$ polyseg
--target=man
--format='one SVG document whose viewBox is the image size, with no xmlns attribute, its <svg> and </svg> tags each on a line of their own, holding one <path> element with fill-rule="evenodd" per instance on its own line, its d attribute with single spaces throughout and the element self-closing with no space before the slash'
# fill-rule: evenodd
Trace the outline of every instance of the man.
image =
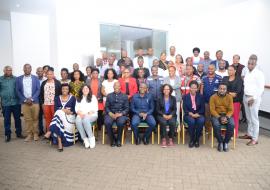
<svg viewBox="0 0 270 190">
<path fill-rule="evenodd" d="M 115 53 L 111 53 L 111 54 L 110 58 L 111 56 L 113 60 L 113 64 L 116 68 L 117 64 L 118 61 Z"/>
<path fill-rule="evenodd" d="M 210 102 L 210 110 L 212 118 L 212 123 L 214 131 L 215 137 L 217 138 L 218 144 L 218 151 L 222 152 L 222 150 L 226 152 L 229 150 L 228 145 L 228 144 L 230 140 L 233 135 L 234 129 L 234 121 L 232 117 L 233 113 L 233 99 L 231 95 L 227 94 L 227 88 L 226 84 L 222 83 L 219 84 L 218 92 L 212 96 L 211 95 Z M 224 140 L 221 134 L 221 129 L 224 125 L 226 126 L 226 131 Z"/>
<path fill-rule="evenodd" d="M 148 68 L 149 69 L 148 59 L 145 57 L 144 56 L 144 50 L 141 48 L 140 47 L 137 51 L 136 57 L 133 59 L 134 66 L 134 70 L 135 69 L 139 67 L 138 63 L 138 59 L 139 57 L 143 57 L 144 63 L 144 67 Z"/>
<path fill-rule="evenodd" d="M 166 60 L 169 61 L 175 62 L 176 49 L 175 46 L 170 46 L 170 55 L 166 57 Z"/>
<path fill-rule="evenodd" d="M 38 124 L 39 128 L 39 136 L 41 136 L 45 134 L 43 128 L 43 112 L 42 105 L 43 104 L 39 103 L 39 120 Z M 38 67 L 36 71 L 37 76 L 40 83 L 40 87 L 42 83 L 42 82 L 46 80 L 46 79 L 43 75 L 43 69 L 42 67 Z M 67 71 L 67 76 L 66 76 L 68 79 L 68 73 Z M 62 71 L 61 74 L 62 76 Z"/>
<path fill-rule="evenodd" d="M 210 97 L 218 91 L 218 87 L 221 81 L 222 81 L 222 77 L 218 75 L 215 74 L 215 66 L 214 64 L 210 64 L 208 67 L 208 71 L 207 76 L 203 77 L 202 80 L 201 91 L 201 95 L 202 93 L 204 98 L 205 104 L 205 123 L 207 131 L 209 132 L 210 130 L 211 125 L 210 120 L 210 110 L 209 103 Z"/>
<path fill-rule="evenodd" d="M 144 71 L 144 78 L 148 78 L 150 75 L 149 69 L 144 66 L 145 65 L 144 62 L 144 58 L 141 56 L 137 58 L 137 63 L 139 67 L 134 70 L 133 75 L 134 78 L 138 79 L 138 73 L 139 69 L 143 69 Z"/>
<path fill-rule="evenodd" d="M 187 65 L 186 67 L 186 71 L 184 76 L 181 79 L 181 94 L 184 95 L 188 94 L 190 90 L 189 83 L 194 80 L 195 80 L 200 86 L 201 82 L 200 78 L 196 75 L 194 75 L 194 69 L 192 65 Z"/>
<path fill-rule="evenodd" d="M 148 126 L 143 136 L 143 141 L 144 145 L 148 145 L 149 143 L 149 138 L 151 134 L 151 132 L 155 129 L 156 123 L 156 122 L 153 115 L 154 109 L 154 101 L 151 95 L 152 94 L 147 93 L 148 88 L 146 84 L 145 83 L 141 83 L 139 88 L 139 92 L 134 95 L 131 102 L 131 110 L 133 114 L 132 120 L 131 122 L 131 126 L 134 133 L 136 145 L 140 145 L 141 139 L 139 135 L 139 130 L 138 125 L 139 127 L 140 122 L 145 121 L 148 125 Z"/>
<path fill-rule="evenodd" d="M 4 70 L 4 75 L 0 77 L 0 96 L 2 103 L 3 115 L 4 119 L 5 137 L 5 142 L 9 142 L 11 139 L 11 114 L 12 112 L 15 123 L 15 127 L 16 131 L 15 131 L 17 138 L 23 138 L 22 134 L 21 121 L 20 117 L 21 113 L 21 106 L 16 95 L 15 86 L 16 81 L 16 77 L 12 75 L 12 68 L 9 66 L 5 66 L 3 72 Z"/>
<path fill-rule="evenodd" d="M 216 60 L 213 61 L 209 64 L 214 64 L 216 69 L 218 69 L 219 62 L 223 59 L 223 51 L 222 50 L 218 50 L 216 53 Z M 225 62 L 225 69 L 228 69 L 229 64 L 228 61 L 224 60 Z"/>
<path fill-rule="evenodd" d="M 200 52 L 200 49 L 198 47 L 194 47 L 196 48 L 193 48 L 193 52 L 192 61 L 193 65 L 197 66 L 203 59 L 203 58 L 199 56 Z"/>
<path fill-rule="evenodd" d="M 240 61 L 240 56 L 236 54 L 236 55 L 233 56 L 233 65 L 236 69 L 236 75 L 240 77 L 242 76 L 242 72 L 245 66 L 239 63 Z"/>
<path fill-rule="evenodd" d="M 101 77 L 104 77 L 105 71 L 110 68 L 114 69 L 118 75 L 119 73 L 119 68 L 116 64 L 116 67 L 114 64 L 114 60 L 111 56 L 110 58 L 109 56 L 108 63 L 107 65 L 103 65 L 101 75 Z"/>
<path fill-rule="evenodd" d="M 223 77 L 228 76 L 228 70 L 226 68 L 226 64 L 225 60 L 220 60 L 218 64 L 218 70 L 215 71 L 215 73 L 223 78 Z"/>
<path fill-rule="evenodd" d="M 108 56 L 106 52 L 102 52 L 102 65 L 105 66 L 109 63 Z M 114 63 L 114 60 L 113 61 Z"/>
<path fill-rule="evenodd" d="M 154 100 L 155 104 L 156 102 L 161 95 L 161 90 L 160 92 L 161 87 L 163 84 L 163 77 L 158 75 L 159 71 L 158 73 L 158 68 L 157 66 L 153 66 L 152 65 L 151 70 L 152 75 L 148 77 L 146 83 L 148 87 L 148 91 L 152 96 Z"/>
<path fill-rule="evenodd" d="M 127 52 L 126 50 L 121 50 L 121 59 L 118 60 L 117 64 L 119 67 L 122 63 L 126 62 L 125 61 L 127 57 L 128 59 Z M 133 65 L 132 60 L 130 60 L 131 62 L 132 67 Z"/>
<path fill-rule="evenodd" d="M 249 57 L 248 66 L 248 68 L 244 78 L 244 100 L 243 100 L 245 108 L 247 121 L 248 123 L 248 130 L 246 135 L 239 137 L 242 139 L 250 139 L 250 141 L 246 144 L 249 146 L 253 146 L 257 144 L 258 144 L 259 128 L 259 121 L 258 114 L 261 101 L 261 98 L 264 90 L 265 80 L 263 72 L 258 69 L 257 66 L 257 56 L 253 54 Z"/>
<path fill-rule="evenodd" d="M 209 51 L 205 51 L 204 54 L 204 59 L 199 62 L 202 63 L 203 63 L 204 67 L 204 72 L 207 73 L 208 73 L 208 67 L 212 61 L 212 59 L 210 59 L 210 55 Z"/>
<path fill-rule="evenodd" d="M 206 73 L 204 71 L 204 64 L 200 62 L 197 67 L 197 70 L 196 74 L 201 80 L 205 75 L 206 77 Z"/>
<path fill-rule="evenodd" d="M 149 69 L 152 68 L 153 64 L 153 62 L 155 59 L 159 59 L 155 56 L 154 57 L 154 52 L 153 48 L 148 48 L 147 52 L 147 56 L 146 59 L 148 59 L 148 65 L 149 63 L 148 67 Z"/>
<path fill-rule="evenodd" d="M 121 147 L 122 131 L 125 125 L 128 118 L 129 108 L 129 103 L 127 95 L 121 93 L 120 88 L 120 83 L 115 81 L 114 86 L 114 92 L 109 94 L 107 97 L 106 101 L 105 112 L 104 123 L 109 137 L 111 142 L 111 146 L 114 147 L 114 146 Z M 115 122 L 117 126 L 117 130 L 118 134 L 116 138 L 114 134 L 112 126 L 113 126 L 114 121 Z"/>
<path fill-rule="evenodd" d="M 37 77 L 31 74 L 32 69 L 31 65 L 27 63 L 28 64 L 25 64 L 23 68 L 24 72 L 24 75 L 20 76 L 21 77 L 16 78 L 16 93 L 19 98 L 20 102 L 22 105 L 22 111 L 24 116 L 26 128 L 27 128 L 27 136 L 24 142 L 28 142 L 34 137 L 35 142 L 39 139 L 38 134 L 38 129 L 39 107 L 39 101 L 40 87 L 40 83 Z"/>
</svg>

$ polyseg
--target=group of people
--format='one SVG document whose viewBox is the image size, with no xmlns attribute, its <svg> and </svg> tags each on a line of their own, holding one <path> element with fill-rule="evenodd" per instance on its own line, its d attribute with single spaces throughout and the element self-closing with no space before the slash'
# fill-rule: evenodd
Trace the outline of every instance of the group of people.
<svg viewBox="0 0 270 190">
<path fill-rule="evenodd" d="M 228 151 L 228 144 L 235 130 L 236 137 L 238 137 L 239 120 L 240 113 L 242 109 L 242 115 L 246 115 L 248 126 L 247 134 L 239 137 L 251 140 L 246 144 L 251 146 L 258 144 L 259 125 L 258 113 L 262 94 L 264 90 L 264 75 L 257 67 L 257 56 L 253 54 L 249 58 L 247 68 L 240 63 L 240 55 L 234 55 L 232 65 L 222 58 L 224 53 L 219 49 L 216 53 L 216 60 L 211 60 L 209 52 L 204 51 L 204 57 L 200 57 L 200 49 L 196 47 L 193 51 L 193 56 L 186 58 L 185 63 L 182 56 L 176 53 L 175 47 L 171 46 L 169 56 L 162 52 L 159 59 L 154 56 L 153 49 L 149 48 L 146 55 L 143 50 L 139 49 L 134 59 L 129 58 L 125 49 L 121 53 L 121 58 L 117 62 L 115 54 L 102 53 L 102 58 L 96 59 L 95 65 L 86 67 L 86 75 L 81 71 L 77 63 L 73 63 L 73 72 L 69 72 L 67 68 L 61 68 L 61 80 L 56 79 L 53 67 L 48 65 L 37 68 L 36 75 L 32 75 L 32 67 L 28 63 L 23 66 L 24 74 L 18 77 L 13 76 L 11 66 L 5 66 L 4 75 L 0 77 L 0 94 L 3 110 L 5 133 L 5 141 L 9 142 L 11 138 L 11 113 L 13 113 L 17 138 L 23 138 L 27 142 L 32 140 L 37 141 L 42 136 L 58 146 L 59 152 L 63 151 L 63 147 L 71 145 L 80 138 L 86 148 L 94 148 L 96 139 L 93 133 L 92 126 L 97 124 L 99 131 L 104 124 L 112 147 L 121 147 L 122 132 L 125 126 L 130 126 L 133 131 L 136 145 L 142 142 L 147 146 L 151 134 L 160 124 L 161 134 L 161 147 L 174 147 L 174 137 L 180 123 L 187 123 L 190 138 L 189 147 L 199 147 L 201 133 L 204 125 L 209 133 L 212 126 L 218 142 L 218 151 Z M 24 118 L 27 136 L 23 137 L 20 117 L 22 112 Z M 149 126 L 142 132 L 139 127 L 142 122 Z M 224 138 L 221 131 L 225 126 L 226 132 Z M 43 125 L 43 116 L 45 120 L 45 129 Z M 115 125 L 118 130 L 113 130 Z"/>
</svg>

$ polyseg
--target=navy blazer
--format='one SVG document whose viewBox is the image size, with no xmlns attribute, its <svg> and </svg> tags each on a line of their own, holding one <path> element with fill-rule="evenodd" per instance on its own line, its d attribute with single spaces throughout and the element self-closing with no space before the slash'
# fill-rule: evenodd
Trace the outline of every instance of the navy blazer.
<svg viewBox="0 0 270 190">
<path fill-rule="evenodd" d="M 40 86 L 40 82 L 38 78 L 36 76 L 32 75 L 31 74 L 32 82 L 32 98 L 34 103 L 39 103 Z M 16 92 L 18 97 L 21 104 L 26 100 L 26 96 L 25 98 L 24 94 L 23 79 L 24 75 L 22 75 L 16 78 Z"/>
<path fill-rule="evenodd" d="M 211 64 L 215 65 L 217 71 L 218 69 L 218 65 L 217 60 L 215 60 L 210 63 Z M 225 64 L 225 69 L 228 69 L 229 66 L 229 62 L 226 60 L 224 60 L 226 65 Z"/>
<path fill-rule="evenodd" d="M 165 105 L 164 96 L 161 96 L 157 101 L 156 106 L 156 110 L 158 115 L 161 116 L 166 113 L 165 109 Z M 174 96 L 170 96 L 169 99 L 170 106 L 169 109 L 169 114 L 173 116 L 174 117 L 176 117 L 176 110 L 177 112 L 176 103 L 177 105 L 176 100 L 176 98 Z"/>
<path fill-rule="evenodd" d="M 204 115 L 205 111 L 205 104 L 204 99 L 202 95 L 198 93 L 196 93 L 195 102 L 196 100 L 196 109 L 195 111 L 192 107 L 192 103 L 190 93 L 188 93 L 188 94 L 184 96 L 183 101 L 183 107 L 185 115 L 189 115 L 189 112 L 191 112 L 195 114 L 196 113 L 201 114 L 199 115 Z"/>
</svg>

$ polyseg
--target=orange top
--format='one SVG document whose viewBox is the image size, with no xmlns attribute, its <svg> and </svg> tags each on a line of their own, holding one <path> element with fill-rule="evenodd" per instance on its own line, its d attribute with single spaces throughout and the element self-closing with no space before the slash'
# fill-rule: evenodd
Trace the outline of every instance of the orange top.
<svg viewBox="0 0 270 190">
<path fill-rule="evenodd" d="M 98 80 L 96 79 L 92 79 L 91 82 L 91 86 L 90 86 L 93 96 L 94 94 L 97 98 L 98 96 L 98 90 L 99 92 L 98 85 Z M 104 107 L 103 103 L 98 102 L 98 110 L 103 110 L 104 108 Z"/>
</svg>

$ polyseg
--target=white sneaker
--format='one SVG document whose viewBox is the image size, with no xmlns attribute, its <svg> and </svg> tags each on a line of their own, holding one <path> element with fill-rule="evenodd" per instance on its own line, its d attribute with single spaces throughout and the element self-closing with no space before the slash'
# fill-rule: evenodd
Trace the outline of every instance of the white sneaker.
<svg viewBox="0 0 270 190">
<path fill-rule="evenodd" d="M 95 148 L 95 137 L 93 136 L 94 137 L 90 137 L 89 140 L 90 144 L 90 148 Z"/>
<path fill-rule="evenodd" d="M 84 142 L 85 148 L 89 148 L 90 145 L 89 142 L 88 138 L 84 138 Z"/>
</svg>

